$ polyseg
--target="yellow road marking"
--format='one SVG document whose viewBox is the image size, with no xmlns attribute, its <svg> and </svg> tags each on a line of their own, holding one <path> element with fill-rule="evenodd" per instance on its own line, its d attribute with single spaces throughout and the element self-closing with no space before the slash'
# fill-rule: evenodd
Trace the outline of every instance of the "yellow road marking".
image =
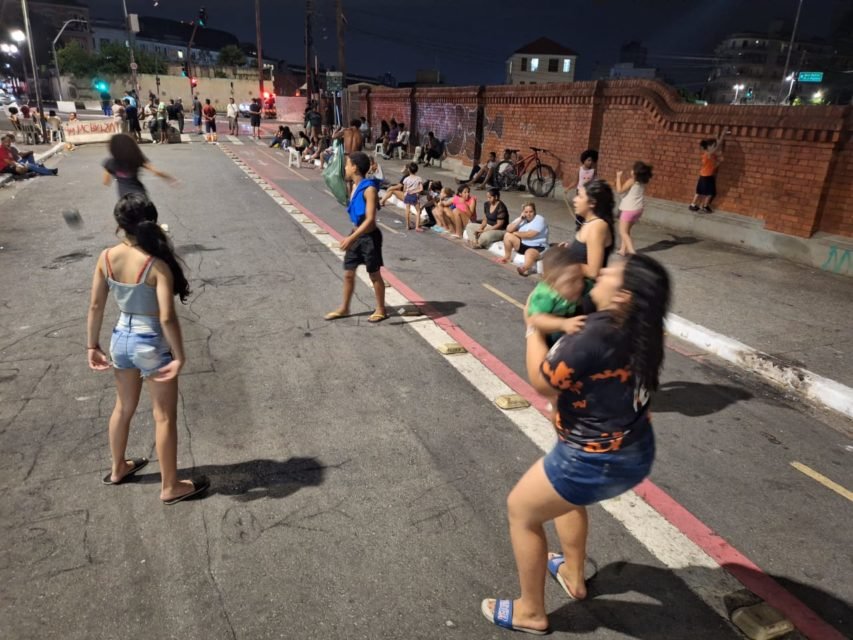
<svg viewBox="0 0 853 640">
<path fill-rule="evenodd" d="M 482 286 L 506 301 L 523 310 L 525 305 L 516 300 L 510 296 L 491 286 L 485 283 L 482 283 Z"/>
<path fill-rule="evenodd" d="M 794 461 L 790 463 L 791 466 L 806 475 L 833 491 L 853 502 L 853 493 L 847 489 L 823 475 L 807 466 L 799 462 Z"/>
</svg>

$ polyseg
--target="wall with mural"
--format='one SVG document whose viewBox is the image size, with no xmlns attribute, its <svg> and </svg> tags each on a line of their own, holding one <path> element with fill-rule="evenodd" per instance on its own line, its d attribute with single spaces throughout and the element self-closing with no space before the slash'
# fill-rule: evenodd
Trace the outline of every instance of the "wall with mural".
<svg viewBox="0 0 853 640">
<path fill-rule="evenodd" d="M 682 102 L 672 88 L 654 81 L 633 79 L 554 85 L 396 89 L 360 87 L 357 103 L 362 115 L 367 115 L 376 134 L 381 119 L 414 120 L 413 139 L 418 139 L 430 130 L 446 141 L 449 154 L 469 165 L 491 150 L 500 154 L 507 147 L 529 151 L 530 145 L 548 149 L 553 155 L 547 160 L 567 182 L 576 174 L 580 152 L 589 147 L 600 151 L 599 173 L 612 183 L 617 170 L 629 171 L 635 159 L 653 163 L 655 176 L 649 188 L 649 195 L 686 203 L 692 198 L 699 169 L 699 140 L 730 130 L 723 152 L 724 160 L 719 169 L 716 207 L 762 220 L 767 229 L 806 238 L 819 231 L 853 237 L 853 133 L 851 107 L 759 107 L 723 105 L 702 106 Z"/>
</svg>

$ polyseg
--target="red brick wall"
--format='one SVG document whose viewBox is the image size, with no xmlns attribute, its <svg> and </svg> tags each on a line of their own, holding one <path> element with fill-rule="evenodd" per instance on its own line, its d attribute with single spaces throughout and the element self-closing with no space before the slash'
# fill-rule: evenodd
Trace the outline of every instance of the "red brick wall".
<svg viewBox="0 0 853 640">
<path fill-rule="evenodd" d="M 512 147 L 527 152 L 530 146 L 547 147 L 556 157 L 546 159 L 567 182 L 576 176 L 579 154 L 588 147 L 600 150 L 599 174 L 612 183 L 618 169 L 628 171 L 636 159 L 655 165 L 648 195 L 686 203 L 692 198 L 699 170 L 699 141 L 727 128 L 733 132 L 725 142 L 724 159 L 718 174 L 717 208 L 764 220 L 766 229 L 806 237 L 819 230 L 853 237 L 853 152 L 851 107 L 757 107 L 722 105 L 702 106 L 682 103 L 671 88 L 649 80 L 622 80 L 556 85 L 434 88 L 413 90 L 374 89 L 369 96 L 370 118 L 376 132 L 380 119 L 416 117 L 413 132 L 419 136 L 431 130 L 448 143 L 448 153 L 468 164 L 489 151 Z"/>
</svg>

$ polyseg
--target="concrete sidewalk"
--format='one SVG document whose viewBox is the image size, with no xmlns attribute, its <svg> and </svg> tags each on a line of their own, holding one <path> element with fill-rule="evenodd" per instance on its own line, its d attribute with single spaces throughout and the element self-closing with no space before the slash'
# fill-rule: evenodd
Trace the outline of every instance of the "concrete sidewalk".
<svg viewBox="0 0 853 640">
<path fill-rule="evenodd" d="M 698 216 L 689 212 L 685 205 L 651 199 L 644 218 L 634 229 L 635 243 L 641 252 L 652 254 L 670 270 L 675 284 L 672 312 L 680 317 L 770 356 L 774 368 L 781 368 L 796 378 L 805 370 L 853 388 L 853 279 L 789 261 L 780 256 L 766 255 L 712 239 L 702 232 L 707 222 L 727 214 Z M 534 199 L 538 212 L 545 216 L 551 228 L 551 242 L 570 240 L 574 234 L 574 219 L 561 197 L 535 198 L 524 192 L 508 192 L 501 195 L 513 215 L 519 212 L 523 202 Z M 447 163 L 443 169 L 432 167 L 421 168 L 418 174 L 427 179 L 439 179 L 446 186 L 455 187 L 457 174 Z M 393 179 L 405 161 L 382 161 L 386 178 Z M 482 202 L 486 192 L 475 190 L 474 194 Z M 695 232 L 681 231 L 689 224 L 695 225 Z"/>
</svg>

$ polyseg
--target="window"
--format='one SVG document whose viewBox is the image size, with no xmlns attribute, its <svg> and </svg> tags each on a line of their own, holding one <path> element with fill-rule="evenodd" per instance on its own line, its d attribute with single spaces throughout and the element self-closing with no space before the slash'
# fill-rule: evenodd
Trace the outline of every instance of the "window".
<svg viewBox="0 0 853 640">
<path fill-rule="evenodd" d="M 528 60 L 526 57 L 522 57 L 521 60 L 521 71 L 526 72 L 528 69 Z"/>
<path fill-rule="evenodd" d="M 548 72 L 559 72 L 559 59 L 555 58 L 550 58 L 548 64 Z"/>
<path fill-rule="evenodd" d="M 530 65 L 530 72 L 534 72 L 538 71 L 539 63 L 539 58 L 531 58 Z"/>
<path fill-rule="evenodd" d="M 526 82 L 522 80 L 519 84 L 524 85 L 525 83 Z"/>
<path fill-rule="evenodd" d="M 563 73 L 569 73 L 571 70 L 571 59 L 564 59 L 563 62 L 563 67 L 562 69 Z"/>
</svg>

